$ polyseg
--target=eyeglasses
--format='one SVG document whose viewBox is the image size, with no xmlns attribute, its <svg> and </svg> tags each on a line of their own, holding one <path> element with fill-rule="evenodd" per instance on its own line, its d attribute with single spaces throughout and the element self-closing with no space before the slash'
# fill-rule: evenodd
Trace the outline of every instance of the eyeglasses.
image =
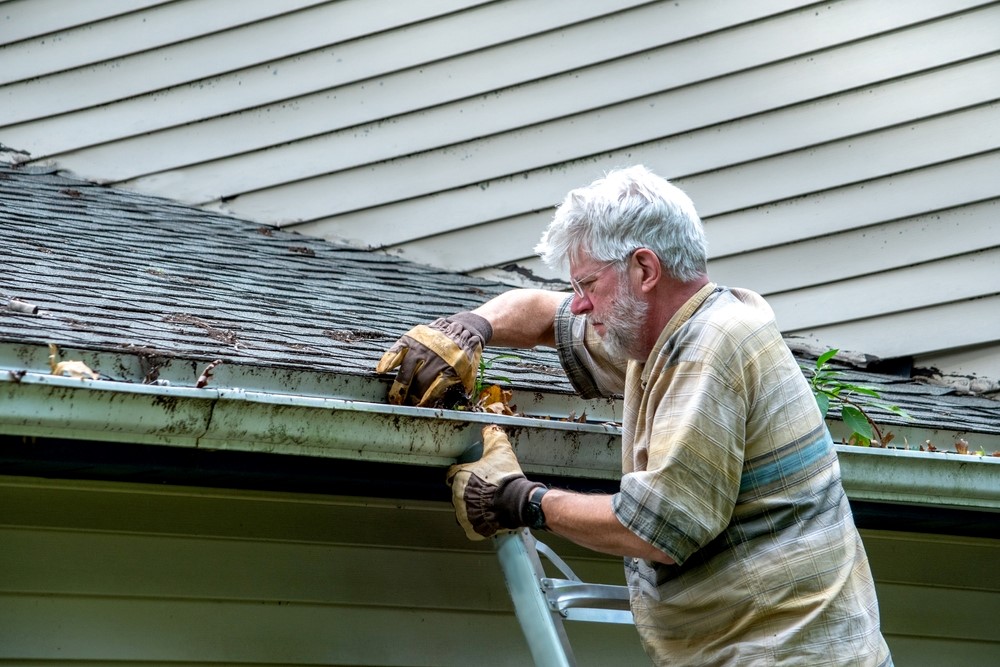
<svg viewBox="0 0 1000 667">
<path fill-rule="evenodd" d="M 585 291 L 595 280 L 597 276 L 611 266 L 623 260 L 616 259 L 605 264 L 586 276 L 580 279 L 571 278 L 570 283 L 575 294 L 582 299 L 586 297 Z"/>
</svg>

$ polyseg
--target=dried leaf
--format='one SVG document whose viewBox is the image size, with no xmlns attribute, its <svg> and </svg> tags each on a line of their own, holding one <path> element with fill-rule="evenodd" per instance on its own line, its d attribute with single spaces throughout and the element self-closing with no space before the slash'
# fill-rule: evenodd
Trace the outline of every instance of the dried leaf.
<svg viewBox="0 0 1000 667">
<path fill-rule="evenodd" d="M 223 362 L 221 359 L 217 359 L 209 364 L 196 382 L 196 388 L 203 388 L 207 385 L 209 380 L 212 376 L 212 371 Z"/>
<path fill-rule="evenodd" d="M 504 401 L 503 400 L 503 390 L 497 385 L 490 385 L 482 390 L 478 398 L 478 403 L 482 405 L 488 405 Z"/>
<path fill-rule="evenodd" d="M 510 415 L 511 416 L 515 415 L 516 407 L 510 404 L 513 397 L 513 392 L 509 390 L 505 390 L 497 385 L 490 385 L 482 390 L 479 395 L 475 408 L 479 410 L 496 414 Z"/>
<path fill-rule="evenodd" d="M 969 446 L 967 441 L 962 438 L 958 438 L 955 442 L 955 448 L 958 454 L 969 454 Z"/>
<path fill-rule="evenodd" d="M 68 360 L 56 363 L 53 369 L 53 375 L 62 376 L 67 376 L 82 379 L 90 379 L 94 380 L 99 379 L 99 374 L 90 369 L 85 363 L 81 361 Z"/>
<path fill-rule="evenodd" d="M 94 380 L 99 379 L 99 375 L 87 366 L 84 362 L 72 360 L 57 362 L 59 354 L 56 344 L 48 343 L 50 351 L 49 360 L 52 375 L 61 376 L 67 376 L 82 379 L 90 379 Z"/>
</svg>

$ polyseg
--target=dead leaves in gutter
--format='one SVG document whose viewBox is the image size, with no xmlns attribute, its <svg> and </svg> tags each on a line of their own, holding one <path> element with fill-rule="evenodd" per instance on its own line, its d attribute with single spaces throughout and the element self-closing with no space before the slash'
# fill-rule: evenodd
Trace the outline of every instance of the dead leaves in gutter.
<svg viewBox="0 0 1000 667">
<path fill-rule="evenodd" d="M 482 390 L 476 400 L 458 408 L 476 412 L 482 412 L 501 415 L 523 417 L 528 416 L 517 411 L 517 406 L 512 404 L 513 392 L 494 384 L 486 387 Z M 578 417 L 573 413 L 564 418 L 559 419 L 556 421 L 579 423 L 587 423 L 587 415 L 585 411 Z M 547 417 L 532 417 L 538 419 L 551 419 Z"/>
<path fill-rule="evenodd" d="M 207 365 L 205 369 L 196 381 L 195 388 L 205 388 L 212 377 L 212 374 L 216 367 L 223 363 L 223 360 L 217 359 Z"/>
<path fill-rule="evenodd" d="M 973 448 L 966 439 L 959 437 L 954 441 L 954 452 L 960 455 L 1000 457 L 1000 451 L 995 451 L 989 455 L 983 448 L 977 449 Z M 920 445 L 919 451 L 947 453 L 951 453 L 946 450 L 939 450 L 930 440 L 926 440 L 924 444 Z"/>
<path fill-rule="evenodd" d="M 52 375 L 59 376 L 67 376 L 72 378 L 98 380 L 100 375 L 88 367 L 84 362 L 76 360 L 57 361 L 59 354 L 58 348 L 55 344 L 49 343 L 49 347 L 50 353 L 48 358 Z"/>
<path fill-rule="evenodd" d="M 497 385 L 490 385 L 482 390 L 479 396 L 473 405 L 473 411 L 486 412 L 512 416 L 516 415 L 516 406 L 511 404 L 513 393 L 512 391 L 503 389 Z"/>
<path fill-rule="evenodd" d="M 486 387 L 481 391 L 475 402 L 467 401 L 462 405 L 455 405 L 455 409 L 509 416 L 527 416 L 517 411 L 517 406 L 512 403 L 513 391 L 494 384 Z M 98 380 L 101 376 L 85 363 L 78 360 L 58 361 L 59 351 L 55 344 L 48 343 L 50 353 L 48 357 L 52 375 L 72 378 Z M 982 448 L 976 450 L 964 437 L 955 439 L 953 452 L 960 455 L 1000 457 L 1000 451 L 995 451 L 989 454 Z M 212 377 L 214 371 L 224 360 L 218 359 L 208 364 L 195 383 L 195 388 L 205 388 Z M 939 449 L 929 439 L 919 446 L 920 452 L 939 453 L 952 453 L 952 451 Z M 587 415 L 585 411 L 578 417 L 573 413 L 556 421 L 576 423 L 587 423 Z M 884 444 L 872 444 L 886 449 L 894 435 L 888 433 Z M 550 419 L 547 417 L 533 417 L 541 419 Z M 857 444 L 849 440 L 846 444 Z M 905 445 L 904 450 L 911 449 Z"/>
<path fill-rule="evenodd" d="M 1000 450 L 989 453 L 983 448 L 974 448 L 965 438 L 959 437 L 955 438 L 952 449 L 938 447 L 928 439 L 917 447 L 910 446 L 904 437 L 904 446 L 888 446 L 894 437 L 892 433 L 887 433 L 884 445 L 873 439 L 869 444 L 859 443 L 853 438 L 842 440 L 843 444 L 864 447 L 910 451 L 918 450 L 922 452 L 948 454 L 953 454 L 986 457 L 1000 457 Z"/>
</svg>

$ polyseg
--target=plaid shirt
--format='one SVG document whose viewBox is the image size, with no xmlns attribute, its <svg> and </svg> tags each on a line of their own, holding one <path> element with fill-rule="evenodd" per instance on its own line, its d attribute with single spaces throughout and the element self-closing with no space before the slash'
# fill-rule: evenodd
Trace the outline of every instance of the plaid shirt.
<svg viewBox="0 0 1000 667">
<path fill-rule="evenodd" d="M 626 573 L 637 627 L 647 652 L 657 664 L 710 666 L 723 665 L 882 666 L 893 664 L 880 630 L 877 602 L 870 568 L 845 495 L 833 443 L 805 379 L 777 329 L 771 309 L 757 293 L 708 284 L 674 315 L 645 363 L 609 360 L 598 336 L 582 317 L 572 317 L 565 302 L 556 321 L 558 350 L 571 381 L 587 397 L 624 392 L 622 489 L 613 498 L 613 509 L 624 526 L 670 556 L 677 564 L 668 566 L 639 559 L 626 559 Z"/>
</svg>

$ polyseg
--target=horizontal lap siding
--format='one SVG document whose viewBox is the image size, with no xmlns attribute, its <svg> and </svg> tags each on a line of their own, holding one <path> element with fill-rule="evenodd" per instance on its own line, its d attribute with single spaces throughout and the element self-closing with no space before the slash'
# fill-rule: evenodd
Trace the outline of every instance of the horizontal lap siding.
<svg viewBox="0 0 1000 667">
<path fill-rule="evenodd" d="M 230 664 L 468 665 L 474 650 L 477 665 L 531 664 L 495 556 L 487 544 L 466 542 L 447 504 L 76 481 L 48 481 L 6 477 L 0 485 L 0 664 L 24 664 L 34 660 L 65 666 L 90 661 L 135 665 L 181 662 L 201 665 Z M 985 564 L 995 562 L 1000 548 L 995 540 L 865 530 L 863 535 L 878 587 L 883 629 L 900 665 L 996 665 L 1000 646 L 988 620 L 1000 613 L 1000 577 Z M 632 627 L 585 623 L 566 624 L 580 665 L 646 664 Z M 596 556 L 551 537 L 545 538 L 585 581 L 621 584 L 620 559 Z"/>
<path fill-rule="evenodd" d="M 75 0 L 6 0 L 0 11 L 0 45 L 12 43 L 82 26 L 111 19 L 150 7 L 171 2 L 171 0 L 104 0 L 99 3 L 88 2 L 82 3 Z"/>
<path fill-rule="evenodd" d="M 361 1 L 252 2 L 235 14 L 217 0 L 153 3 L 135 1 L 43 20 L 21 2 L 4 3 L 15 29 L 0 54 L 0 143 L 85 176 L 447 268 L 526 285 L 566 277 L 535 260 L 531 249 L 564 193 L 613 167 L 642 161 L 689 191 L 707 223 L 713 278 L 759 291 L 771 299 L 784 333 L 881 357 L 916 356 L 919 366 L 948 362 L 957 371 L 1000 375 L 1000 331 L 994 313 L 1000 154 L 1000 3 L 977 0 L 873 2 L 869 0 L 734 2 L 656 2 L 596 0 L 562 5 L 516 0 L 384 4 L 378 13 Z M 960 328 L 934 322 L 944 314 L 965 318 Z"/>
<path fill-rule="evenodd" d="M 863 531 L 863 537 L 877 586 L 883 632 L 892 650 L 896 665 L 961 665 L 971 667 L 987 667 L 1000 661 L 1000 640 L 978 619 L 995 617 L 1000 611 L 1000 577 L 995 573 L 983 575 L 983 569 L 974 564 L 995 560 L 1000 554 L 1000 543 L 994 540 L 897 533 L 886 531 Z"/>
<path fill-rule="evenodd" d="M 108 484 L 41 482 L 0 478 L 0 620 L 0 664 L 23 664 L 34 660 L 68 664 L 89 661 L 131 664 L 227 664 L 468 665 L 477 646 L 494 646 L 477 664 L 519 666 L 531 663 L 495 556 L 488 545 L 466 542 L 447 505 L 355 499 Z M 570 628 L 583 665 L 641 664 L 642 653 L 632 626 L 587 626 Z M 569 564 L 589 580 L 620 584 L 623 576 L 619 558 L 579 558 L 579 550 Z"/>
</svg>

